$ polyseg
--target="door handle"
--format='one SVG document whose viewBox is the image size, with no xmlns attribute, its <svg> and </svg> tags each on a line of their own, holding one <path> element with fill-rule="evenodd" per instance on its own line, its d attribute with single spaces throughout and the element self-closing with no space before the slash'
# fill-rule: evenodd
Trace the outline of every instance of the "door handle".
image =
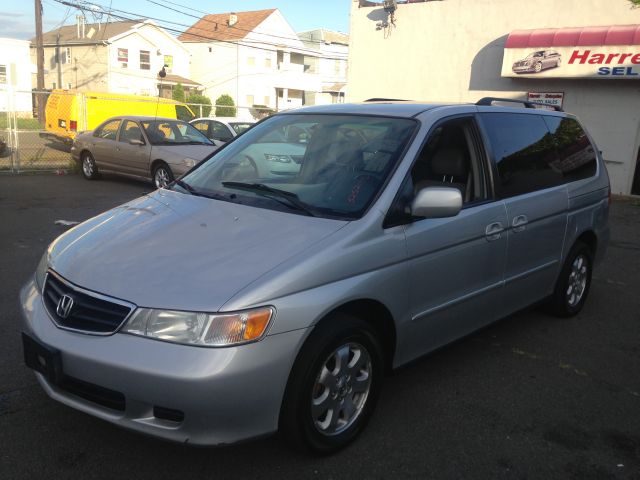
<svg viewBox="0 0 640 480">
<path fill-rule="evenodd" d="M 514 232 L 520 232 L 525 230 L 526 226 L 528 223 L 528 219 L 526 215 L 519 215 L 515 217 L 514 217 L 512 221 L 512 228 Z"/>
<path fill-rule="evenodd" d="M 497 240 L 501 237 L 501 233 L 505 230 L 501 222 L 495 222 L 488 225 L 485 230 L 485 236 L 488 241 L 493 241 Z"/>
</svg>

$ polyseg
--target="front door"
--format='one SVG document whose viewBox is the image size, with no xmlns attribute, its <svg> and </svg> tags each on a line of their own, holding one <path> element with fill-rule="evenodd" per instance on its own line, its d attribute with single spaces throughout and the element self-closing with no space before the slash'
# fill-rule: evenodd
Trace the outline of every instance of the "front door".
<svg viewBox="0 0 640 480">
<path fill-rule="evenodd" d="M 117 156 L 115 160 L 119 171 L 133 175 L 145 177 L 150 177 L 151 175 L 149 163 L 151 146 L 146 140 L 138 123 L 132 120 L 124 120 L 120 132 L 116 149 Z"/>
<path fill-rule="evenodd" d="M 423 188 L 438 186 L 452 187 L 460 190 L 463 200 L 463 208 L 457 216 L 447 218 L 414 220 L 405 227 L 409 273 L 409 287 L 412 316 L 407 337 L 411 345 L 406 345 L 413 357 L 432 350 L 483 326 L 502 316 L 502 291 L 507 242 L 506 230 L 507 218 L 504 202 L 494 200 L 490 187 L 487 161 L 477 128 L 473 117 L 458 117 L 436 126 L 431 132 L 412 169 L 410 181 L 414 195 Z"/>
</svg>

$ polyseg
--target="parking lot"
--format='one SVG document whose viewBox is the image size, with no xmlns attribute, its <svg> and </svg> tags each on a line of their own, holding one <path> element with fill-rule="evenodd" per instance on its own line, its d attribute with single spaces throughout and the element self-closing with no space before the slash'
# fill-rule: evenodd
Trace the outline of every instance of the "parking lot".
<svg viewBox="0 0 640 480">
<path fill-rule="evenodd" d="M 345 450 L 329 457 L 314 457 L 295 452 L 276 436 L 226 448 L 196 448 L 164 442 L 135 434 L 66 407 L 48 398 L 22 360 L 18 290 L 34 270 L 46 245 L 69 227 L 54 223 L 58 220 L 81 221 L 151 190 L 151 185 L 110 177 L 91 183 L 76 175 L 0 175 L 0 307 L 0 478 L 278 478 L 420 478 L 639 479 L 640 471 L 640 200 L 620 199 L 613 203 L 610 220 L 613 235 L 605 262 L 596 270 L 587 304 L 579 316 L 561 321 L 530 308 L 387 376 L 375 416 L 361 437 Z"/>
</svg>

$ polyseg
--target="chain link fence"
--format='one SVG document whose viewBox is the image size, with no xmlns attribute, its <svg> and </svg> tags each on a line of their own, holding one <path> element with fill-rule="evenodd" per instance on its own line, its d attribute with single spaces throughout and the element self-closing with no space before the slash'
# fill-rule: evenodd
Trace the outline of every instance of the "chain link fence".
<svg viewBox="0 0 640 480">
<path fill-rule="evenodd" d="M 129 115 L 157 116 L 182 119 L 186 121 L 200 117 L 215 117 L 217 111 L 225 117 L 236 117 L 243 120 L 256 121 L 275 112 L 272 108 L 255 105 L 250 107 L 200 104 L 182 104 L 158 97 L 142 97 L 122 94 L 56 91 L 25 91 L 6 89 L 0 91 L 0 172 L 19 172 L 43 170 L 64 172 L 77 169 L 71 158 L 70 150 L 74 137 L 80 132 L 93 129 L 109 117 Z M 43 112 L 38 119 L 38 111 Z"/>
</svg>

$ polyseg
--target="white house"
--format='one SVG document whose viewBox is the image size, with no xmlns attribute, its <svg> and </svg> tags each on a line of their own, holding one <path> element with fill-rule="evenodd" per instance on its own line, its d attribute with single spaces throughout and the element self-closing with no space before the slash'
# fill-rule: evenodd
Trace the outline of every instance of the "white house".
<svg viewBox="0 0 640 480">
<path fill-rule="evenodd" d="M 349 50 L 349 36 L 343 33 L 324 29 L 315 29 L 298 33 L 299 37 L 308 49 L 318 50 L 319 54 L 315 59 L 313 70 L 321 76 L 321 91 L 316 94 L 313 102 L 308 98 L 308 103 L 322 104 L 343 103 L 347 92 L 347 62 Z"/>
<path fill-rule="evenodd" d="M 189 79 L 190 54 L 182 43 L 150 20 L 138 21 L 125 21 L 90 24 L 83 24 L 83 17 L 79 16 L 77 24 L 63 27 L 44 33 L 45 61 L 45 88 L 76 89 L 82 91 L 101 91 L 154 96 L 161 92 L 163 96 L 171 96 L 171 88 L 179 82 L 188 89 L 198 89 L 199 85 Z M 157 76 L 164 64 L 168 75 L 163 80 Z M 35 46 L 32 39 L 32 54 L 35 59 Z"/>
<path fill-rule="evenodd" d="M 0 112 L 14 111 L 21 117 L 32 117 L 31 74 L 35 71 L 29 56 L 29 42 L 25 40 L 20 40 L 8 38 L 0 38 Z"/>
<path fill-rule="evenodd" d="M 222 94 L 229 94 L 238 106 L 245 107 L 260 105 L 279 110 L 297 107 L 307 103 L 306 97 L 322 91 L 321 75 L 312 71 L 310 58 L 315 58 L 321 55 L 318 51 L 307 47 L 298 37 L 278 9 L 206 15 L 178 37 L 187 47 L 192 55 L 191 77 L 202 85 L 205 93 L 214 101 Z M 241 110 L 237 114 L 247 114 Z"/>
</svg>

